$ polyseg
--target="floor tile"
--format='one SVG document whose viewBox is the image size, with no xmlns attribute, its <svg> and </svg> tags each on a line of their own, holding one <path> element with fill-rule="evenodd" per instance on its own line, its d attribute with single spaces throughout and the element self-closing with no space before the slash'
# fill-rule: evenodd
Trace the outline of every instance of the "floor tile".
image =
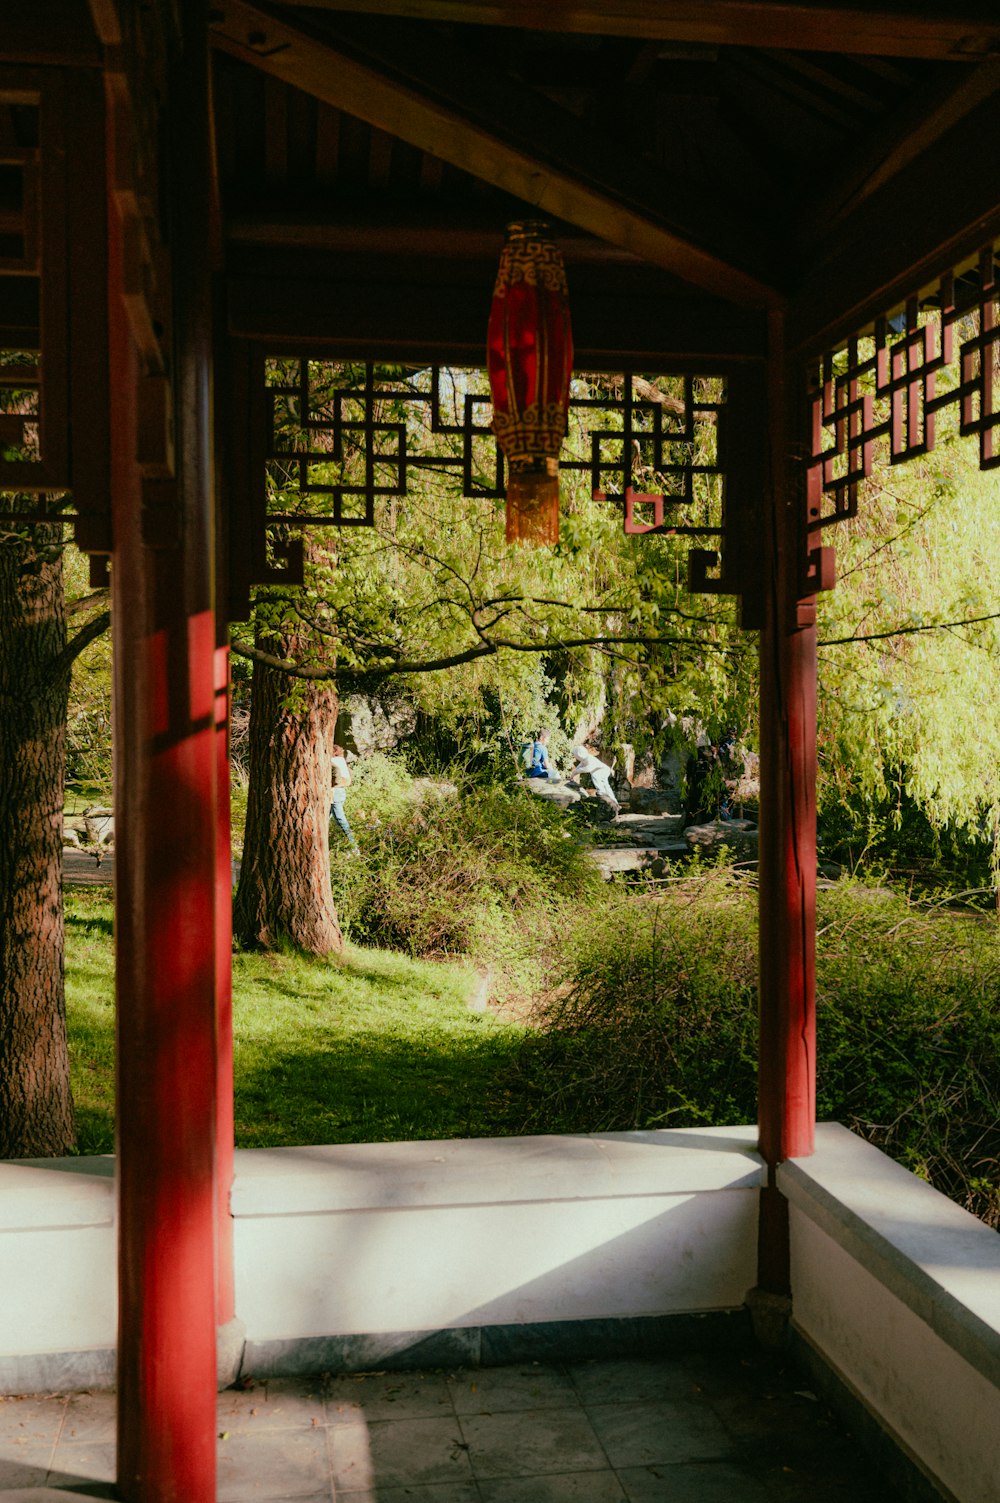
<svg viewBox="0 0 1000 1503">
<path fill-rule="evenodd" d="M 478 1478 L 523 1477 L 538 1474 L 598 1470 L 608 1467 L 608 1461 L 584 1412 L 578 1407 L 559 1409 L 544 1409 L 489 1415 L 463 1416 L 460 1421 L 464 1438 L 468 1443 L 474 1473 Z"/>
<path fill-rule="evenodd" d="M 345 1492 L 338 1490 L 336 1494 L 336 1503 L 482 1503 L 482 1496 L 476 1482 L 465 1482 L 453 1483 L 441 1482 L 408 1486 L 372 1489 L 361 1492 Z"/>
<path fill-rule="evenodd" d="M 584 1405 L 602 1403 L 627 1402 L 666 1399 L 685 1399 L 697 1396 L 689 1373 L 674 1359 L 627 1359 L 614 1361 L 573 1364 L 567 1370 Z"/>
<path fill-rule="evenodd" d="M 116 1433 L 116 1400 L 113 1392 L 102 1392 L 70 1394 L 59 1439 L 64 1442 L 83 1441 L 114 1444 Z"/>
<path fill-rule="evenodd" d="M 295 1429 L 307 1429 L 325 1424 L 325 1412 L 322 1379 L 281 1378 L 258 1381 L 252 1388 L 246 1390 L 228 1389 L 218 1395 L 217 1412 L 218 1430 L 233 1434 L 249 1431 L 259 1433 Z"/>
<path fill-rule="evenodd" d="M 332 1482 L 330 1482 L 319 1492 L 313 1493 L 307 1496 L 300 1496 L 284 1491 L 260 1499 L 258 1503 L 333 1503 L 334 1496 Z M 337 1494 L 337 1503 L 341 1495 Z"/>
<path fill-rule="evenodd" d="M 602 1471 L 594 1471 L 541 1475 L 480 1482 L 483 1503 L 624 1503 L 625 1495 L 613 1471 L 607 1469 Z"/>
<path fill-rule="evenodd" d="M 364 1458 L 356 1456 L 355 1463 L 346 1472 L 343 1467 L 343 1440 L 345 1435 L 360 1430 L 359 1426 L 330 1427 L 335 1481 L 338 1488 L 349 1492 L 351 1486 L 376 1488 L 379 1495 L 386 1488 L 472 1480 L 469 1456 L 456 1418 L 405 1419 L 373 1422 L 367 1426 L 367 1451 L 369 1474 L 363 1476 Z"/>
<path fill-rule="evenodd" d="M 42 1486 L 46 1481 L 54 1448 L 50 1444 L 40 1448 L 26 1446 L 17 1451 L 12 1444 L 4 1442 L 0 1444 L 0 1489 L 28 1488 Z"/>
<path fill-rule="evenodd" d="M 329 1484 L 330 1472 L 325 1429 L 321 1426 L 314 1429 L 279 1430 L 269 1433 L 232 1433 L 230 1439 L 218 1441 L 218 1503 L 243 1503 L 247 1500 L 263 1503 L 280 1498 L 306 1498 L 322 1492 Z"/>
<path fill-rule="evenodd" d="M 451 1417 L 454 1412 L 446 1378 L 438 1374 L 405 1373 L 365 1375 L 342 1377 L 330 1380 L 326 1390 L 327 1413 L 331 1420 L 336 1420 L 338 1416 L 356 1411 L 369 1421 L 382 1420 Z"/>
<path fill-rule="evenodd" d="M 752 1474 L 731 1463 L 706 1462 L 689 1464 L 662 1464 L 646 1467 L 619 1468 L 618 1475 L 630 1503 L 770 1503 L 771 1495 Z"/>
<path fill-rule="evenodd" d="M 11 1441 L 36 1444 L 55 1443 L 61 1427 L 66 1406 L 65 1397 L 24 1397 L 0 1397 L 0 1458 L 12 1454 L 7 1443 Z"/>
<path fill-rule="evenodd" d="M 116 1474 L 116 1448 L 113 1440 L 109 1442 L 72 1441 L 60 1442 L 55 1449 L 47 1484 L 54 1487 L 91 1481 L 104 1483 L 114 1481 Z"/>
<path fill-rule="evenodd" d="M 676 1462 L 713 1457 L 724 1458 L 732 1453 L 732 1442 L 718 1418 L 701 1403 L 659 1401 L 653 1402 L 590 1405 L 586 1411 L 614 1468 L 645 1465 L 661 1462 Z"/>
<path fill-rule="evenodd" d="M 456 1412 L 461 1415 L 573 1406 L 577 1401 L 576 1392 L 568 1375 L 562 1370 L 541 1364 L 493 1369 L 467 1370 L 449 1378 L 448 1384 Z"/>
</svg>

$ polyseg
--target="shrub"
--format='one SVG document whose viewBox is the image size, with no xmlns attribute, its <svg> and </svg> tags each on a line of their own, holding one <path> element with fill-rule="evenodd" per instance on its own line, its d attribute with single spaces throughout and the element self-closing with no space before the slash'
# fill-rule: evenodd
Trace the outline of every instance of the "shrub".
<svg viewBox="0 0 1000 1503">
<path fill-rule="evenodd" d="M 565 981 L 543 1010 L 542 1031 L 525 1042 L 520 1071 L 527 1102 L 522 1128 L 528 1131 L 596 1131 L 657 1126 L 725 1125 L 753 1120 L 756 1110 L 755 896 L 748 881 L 722 870 L 699 875 L 655 894 L 613 897 L 599 918 L 592 908 L 565 946 Z M 845 882 L 820 895 L 817 969 L 818 1117 L 841 1121 L 993 1225 L 1000 1223 L 1000 943 L 995 920 L 969 913 L 922 908 L 888 892 Z"/>
<path fill-rule="evenodd" d="M 600 887 L 600 878 L 561 812 L 518 787 L 468 785 L 444 796 L 431 783 L 410 784 L 409 796 L 393 806 L 381 800 L 381 814 L 368 822 L 366 839 L 362 801 L 352 802 L 350 816 L 363 841 L 360 861 L 338 852 L 335 859 L 336 896 L 342 921 L 354 939 L 428 958 L 464 956 L 499 973 L 505 972 L 509 983 L 522 990 L 547 949 L 556 910 L 564 901 L 586 899 Z"/>
<path fill-rule="evenodd" d="M 1000 1224 L 1000 941 L 994 918 L 942 908 L 924 909 L 884 890 L 843 882 L 821 896 L 817 975 L 818 1071 L 818 1116 L 841 1121 L 993 1225 Z"/>
<path fill-rule="evenodd" d="M 542 1033 L 526 1044 L 523 1063 L 531 1100 L 525 1130 L 588 1131 L 751 1121 L 755 1110 L 756 945 L 753 897 L 745 883 L 723 868 L 703 872 L 663 893 L 631 893 L 615 886 L 599 914 L 592 909 L 565 942 L 565 981 L 543 1006 Z"/>
</svg>

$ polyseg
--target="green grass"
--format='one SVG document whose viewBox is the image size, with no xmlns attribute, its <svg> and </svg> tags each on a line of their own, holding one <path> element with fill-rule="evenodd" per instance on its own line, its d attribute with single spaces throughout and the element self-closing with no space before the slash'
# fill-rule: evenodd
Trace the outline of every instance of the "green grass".
<svg viewBox="0 0 1000 1503">
<path fill-rule="evenodd" d="M 494 1135 L 511 1131 L 513 1104 L 507 1087 L 525 1029 L 467 1007 L 478 978 L 471 968 L 349 946 L 342 962 L 315 960 L 291 954 L 233 956 L 236 1143 L 241 1147 Z M 110 897 L 92 889 L 67 893 L 67 1003 L 70 1029 L 72 1078 L 81 1153 L 113 1151 L 113 971 Z"/>
<path fill-rule="evenodd" d="M 82 1154 L 107 1153 L 114 1151 L 114 987 L 113 908 L 110 888 L 73 888 L 65 890 L 66 983 L 71 1081 L 76 1116 L 78 1148 Z"/>
</svg>

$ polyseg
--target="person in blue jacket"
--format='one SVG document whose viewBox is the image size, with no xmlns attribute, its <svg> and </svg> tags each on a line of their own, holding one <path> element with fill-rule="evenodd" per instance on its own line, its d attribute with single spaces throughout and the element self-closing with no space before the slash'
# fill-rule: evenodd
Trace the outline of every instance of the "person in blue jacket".
<svg viewBox="0 0 1000 1503">
<path fill-rule="evenodd" d="M 545 778 L 552 781 L 558 781 L 559 773 L 553 768 L 548 756 L 547 745 L 549 733 L 546 729 L 538 732 L 531 748 L 531 761 L 525 775 L 530 778 Z"/>
</svg>

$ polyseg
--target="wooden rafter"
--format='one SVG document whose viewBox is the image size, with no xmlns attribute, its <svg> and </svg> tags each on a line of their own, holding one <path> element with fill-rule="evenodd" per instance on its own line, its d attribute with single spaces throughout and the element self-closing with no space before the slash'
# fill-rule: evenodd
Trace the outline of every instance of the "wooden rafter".
<svg viewBox="0 0 1000 1503">
<path fill-rule="evenodd" d="M 844 217 L 869 198 L 987 99 L 1000 93 L 1000 61 L 994 60 L 969 70 L 959 70 L 958 77 L 906 104 L 866 138 L 864 146 L 847 171 L 839 175 L 815 205 L 803 227 L 806 242 L 821 244 Z"/>
<path fill-rule="evenodd" d="M 576 225 L 733 302 L 756 306 L 779 306 L 783 255 L 779 240 L 763 240 L 746 218 L 725 211 L 717 196 L 641 168 L 531 90 L 488 73 L 463 52 L 454 59 L 444 55 L 441 38 L 429 39 L 424 50 L 381 33 L 376 53 L 365 44 L 364 33 L 314 35 L 242 0 L 224 0 L 213 34 L 216 47 L 535 206 L 541 212 Z"/>
<path fill-rule="evenodd" d="M 918 0 L 888 0 L 869 5 L 862 0 L 836 4 L 836 0 L 544 0 L 370 0 L 310 0 L 319 9 L 452 22 L 729 45 L 908 57 L 969 59 L 988 57 L 1000 48 L 1000 18 L 993 0 L 953 0 L 952 4 L 929 7 Z M 278 4 L 296 4 L 299 0 L 273 0 Z"/>
<path fill-rule="evenodd" d="M 943 271 L 976 254 L 982 245 L 1000 233 L 1000 187 L 995 173 L 983 167 L 1000 159 L 1000 113 L 993 93 L 937 137 L 829 227 L 790 306 L 789 324 L 795 344 L 804 353 L 815 354 L 864 326 L 865 322 L 913 290 L 935 281 Z"/>
</svg>

